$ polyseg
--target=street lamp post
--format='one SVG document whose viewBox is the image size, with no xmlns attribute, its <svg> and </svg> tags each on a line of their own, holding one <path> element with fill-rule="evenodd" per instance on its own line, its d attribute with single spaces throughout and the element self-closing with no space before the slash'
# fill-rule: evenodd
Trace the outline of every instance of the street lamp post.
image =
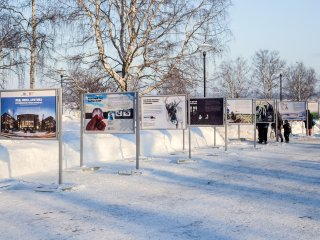
<svg viewBox="0 0 320 240">
<path fill-rule="evenodd" d="M 203 51 L 203 71 L 204 85 L 204 97 L 206 97 L 206 51 Z"/>
<path fill-rule="evenodd" d="M 63 69 L 59 69 L 61 70 L 58 70 L 58 72 L 60 75 L 60 84 L 61 90 L 63 87 L 63 79 L 65 75 L 63 74 L 67 71 Z"/>
<path fill-rule="evenodd" d="M 61 74 L 60 76 L 60 80 L 61 90 L 63 87 L 63 74 Z"/>
<path fill-rule="evenodd" d="M 67 70 L 61 69 L 59 70 L 60 76 L 60 82 L 61 92 L 62 100 L 61 98 L 62 104 L 62 109 L 61 110 L 63 115 L 63 84 L 64 72 Z"/>
<path fill-rule="evenodd" d="M 199 45 L 198 49 L 202 51 L 203 59 L 203 73 L 204 87 L 203 91 L 204 93 L 204 97 L 206 97 L 206 56 L 208 51 L 216 49 L 212 46 L 213 45 L 206 43 L 202 43 L 204 44 Z"/>
</svg>

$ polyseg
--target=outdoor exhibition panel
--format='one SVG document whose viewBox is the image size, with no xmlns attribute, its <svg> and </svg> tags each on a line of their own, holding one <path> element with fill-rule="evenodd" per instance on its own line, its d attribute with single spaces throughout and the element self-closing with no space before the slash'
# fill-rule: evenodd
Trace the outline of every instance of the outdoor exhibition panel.
<svg viewBox="0 0 320 240">
<path fill-rule="evenodd" d="M 167 95 L 166 96 L 141 96 L 141 129 L 148 130 L 158 130 L 162 129 L 171 130 L 179 130 L 186 129 L 187 125 L 187 115 L 186 111 L 187 99 L 186 95 L 175 95 L 171 96 Z"/>
<path fill-rule="evenodd" d="M 311 113 L 315 118 L 319 118 L 319 102 L 307 102 L 307 109 L 309 109 Z"/>
<path fill-rule="evenodd" d="M 275 100 L 271 99 L 256 99 L 255 102 L 256 119 L 256 123 L 271 123 L 275 122 L 275 117 L 276 107 Z"/>
<path fill-rule="evenodd" d="M 81 110 L 82 110 L 80 149 L 80 166 L 83 167 L 84 159 L 83 155 L 84 149 L 83 141 L 84 133 L 97 134 L 135 134 L 136 138 L 136 169 L 139 169 L 140 141 L 139 108 L 138 101 L 139 103 L 139 95 L 135 92 L 121 92 L 119 93 L 86 93 L 82 95 L 82 103 Z"/>
<path fill-rule="evenodd" d="M 278 110 L 281 115 L 283 121 L 284 120 L 289 120 L 289 121 L 293 120 L 302 121 L 306 120 L 306 115 L 307 105 L 305 101 L 280 101 L 282 102 L 278 102 Z"/>
<path fill-rule="evenodd" d="M 17 139 L 57 139 L 57 126 L 58 112 L 57 108 L 58 106 L 57 102 L 58 90 L 13 90 L 11 91 L 1 91 L 1 132 L 0 134 L 2 138 Z"/>
<path fill-rule="evenodd" d="M 220 126 L 224 125 L 224 98 L 190 98 L 189 100 L 190 118 L 190 125 L 197 126 Z"/>
<path fill-rule="evenodd" d="M 50 140 L 59 140 L 59 151 L 58 155 L 59 165 L 59 184 L 62 183 L 62 118 L 62 94 L 61 89 L 41 89 L 37 90 L 32 89 L 28 90 L 18 90 L 0 91 L 1 126 L 1 130 L 0 133 L 1 139 Z"/>
<path fill-rule="evenodd" d="M 227 105 L 226 103 L 227 113 L 227 124 L 241 125 L 252 124 L 254 123 L 253 104 L 253 100 L 251 99 L 227 99 Z"/>
<path fill-rule="evenodd" d="M 84 94 L 83 102 L 84 116 L 84 133 L 133 133 L 135 132 L 134 114 L 135 98 L 135 92 L 126 92 L 124 93 L 90 93 Z"/>
</svg>

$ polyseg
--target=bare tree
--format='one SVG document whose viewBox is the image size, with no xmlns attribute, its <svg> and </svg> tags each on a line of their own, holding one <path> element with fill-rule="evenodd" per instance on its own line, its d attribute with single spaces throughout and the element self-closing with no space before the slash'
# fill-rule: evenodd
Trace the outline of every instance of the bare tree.
<svg viewBox="0 0 320 240">
<path fill-rule="evenodd" d="M 223 91 L 229 98 L 233 98 L 235 97 L 235 93 L 234 89 L 235 89 L 234 85 L 233 72 L 233 68 L 232 61 L 225 61 L 220 64 L 218 73 L 217 74 L 217 80 L 218 78 L 221 82 L 222 83 L 221 86 L 223 86 Z"/>
<path fill-rule="evenodd" d="M 254 81 L 255 79 L 257 95 L 266 98 L 272 98 L 274 94 L 274 88 L 279 85 L 279 75 L 285 67 L 285 61 L 280 59 L 279 53 L 276 51 L 263 50 L 259 50 L 253 58 L 253 75 L 252 77 Z"/>
<path fill-rule="evenodd" d="M 175 66 L 168 74 L 163 76 L 163 83 L 158 89 L 158 94 L 189 94 L 196 89 L 202 80 L 202 76 L 200 76 L 201 72 L 199 70 L 199 64 L 198 59 L 194 58 L 189 58 L 180 64 Z"/>
<path fill-rule="evenodd" d="M 102 71 L 98 69 L 91 69 L 91 71 L 82 68 L 78 65 L 79 66 L 71 66 L 69 70 L 59 69 L 60 70 L 53 69 L 47 72 L 48 84 L 52 86 L 60 85 L 62 92 L 63 102 L 63 106 L 71 110 L 79 110 L 81 105 L 81 96 L 83 93 L 112 92 L 117 92 L 117 85 L 115 85 L 114 81 Z M 56 77 L 59 76 L 59 78 Z"/>
<path fill-rule="evenodd" d="M 65 80 L 63 83 L 64 84 L 63 89 L 63 99 L 66 106 L 70 109 L 80 109 L 81 95 L 84 93 L 111 92 L 115 92 L 117 87 L 110 78 L 109 78 L 104 74 L 100 72 L 87 71 L 82 69 L 76 69 L 71 71 L 69 75 L 64 76 Z"/>
<path fill-rule="evenodd" d="M 0 2 L 2 11 L 9 16 L 10 20 L 15 27 L 19 29 L 20 38 L 19 53 L 24 59 L 24 63 L 28 65 L 30 81 L 30 88 L 35 88 L 36 68 L 38 67 L 39 69 L 45 67 L 45 59 L 50 56 L 50 51 L 53 49 L 54 37 L 55 32 L 53 27 L 55 22 L 59 19 L 59 7 L 53 2 L 42 0 L 24 0 L 8 1 L 4 0 Z"/>
<path fill-rule="evenodd" d="M 0 12 L 0 79 L 1 83 L 0 84 L 0 88 L 4 88 L 7 84 L 7 80 L 11 74 L 16 73 L 19 77 L 23 69 L 22 66 L 24 62 L 23 57 L 19 53 L 19 48 L 21 45 L 22 38 L 21 34 L 21 30 L 18 26 L 14 25 L 10 18 L 10 16 L 1 9 Z"/>
<path fill-rule="evenodd" d="M 123 1 L 77 0 L 77 6 L 73 6 L 72 1 L 68 2 L 70 10 L 72 6 L 75 14 L 70 15 L 81 20 L 81 32 L 78 46 L 91 46 L 94 41 L 97 50 L 88 47 L 86 53 L 80 53 L 72 59 L 90 62 L 92 66 L 99 66 L 112 78 L 122 91 L 135 90 L 145 94 L 157 89 L 171 79 L 169 76 L 176 73 L 185 58 L 191 56 L 198 51 L 198 47 L 204 40 L 204 34 L 208 35 L 216 49 L 221 49 L 222 41 L 227 33 L 226 23 L 225 19 L 227 10 L 230 5 L 230 0 L 198 0 L 194 1 L 180 0 L 155 0 L 145 1 L 129 0 Z"/>
<path fill-rule="evenodd" d="M 295 65 L 291 65 L 293 66 L 288 67 L 285 75 L 287 82 L 286 86 L 288 98 L 293 99 L 299 101 L 303 100 L 307 100 L 312 97 L 317 95 L 316 94 L 316 85 L 319 81 L 316 76 L 315 70 L 312 68 L 307 69 L 305 65 L 301 62 L 299 62 Z"/>
<path fill-rule="evenodd" d="M 219 68 L 218 78 L 222 82 L 223 90 L 229 98 L 237 98 L 246 97 L 248 93 L 249 85 L 249 76 L 250 70 L 248 65 L 245 59 L 239 57 L 232 61 L 226 61 L 222 62 Z"/>
</svg>

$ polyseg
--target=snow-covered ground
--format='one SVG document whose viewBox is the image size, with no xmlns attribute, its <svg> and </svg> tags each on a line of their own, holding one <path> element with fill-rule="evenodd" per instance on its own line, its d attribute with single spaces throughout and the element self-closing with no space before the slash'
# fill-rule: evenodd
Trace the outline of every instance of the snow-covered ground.
<svg viewBox="0 0 320 240">
<path fill-rule="evenodd" d="M 213 128 L 192 128 L 192 161 L 177 163 L 181 160 L 188 159 L 187 136 L 183 152 L 183 131 L 141 131 L 141 154 L 140 169 L 135 171 L 135 135 L 84 135 L 84 162 L 87 167 L 79 168 L 79 120 L 73 116 L 64 116 L 63 155 L 63 185 L 57 185 L 58 177 L 58 143 L 54 141 L 37 141 L 9 140 L 0 142 L 0 208 L 1 240 L 66 239 L 185 239 L 235 240 L 242 239 L 320 239 L 320 136 L 319 125 L 316 125 L 313 137 L 305 137 L 302 131 L 301 123 L 295 123 L 289 144 L 276 142 L 270 138 L 269 144 L 253 146 L 253 126 L 240 126 L 240 140 L 238 140 L 238 127 L 230 127 L 228 131 L 229 142 L 227 152 L 224 147 L 224 128 L 217 128 L 216 148 L 214 147 Z"/>
</svg>

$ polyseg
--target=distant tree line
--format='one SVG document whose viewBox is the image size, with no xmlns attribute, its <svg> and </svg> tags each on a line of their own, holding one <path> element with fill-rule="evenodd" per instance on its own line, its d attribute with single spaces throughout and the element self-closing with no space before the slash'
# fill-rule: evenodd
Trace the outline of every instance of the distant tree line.
<svg viewBox="0 0 320 240">
<path fill-rule="evenodd" d="M 253 57 L 250 66 L 247 60 L 239 57 L 234 60 L 225 61 L 221 63 L 214 77 L 218 83 L 216 88 L 226 96 L 232 98 L 241 98 L 252 97 L 269 99 L 274 98 L 280 98 L 280 92 L 282 89 L 282 95 L 283 99 L 294 100 L 310 100 L 319 98 L 319 89 L 320 83 L 314 68 L 309 68 L 302 62 L 297 62 L 292 65 L 287 65 L 285 60 L 281 59 L 279 52 L 267 50 L 258 50 Z"/>
</svg>

